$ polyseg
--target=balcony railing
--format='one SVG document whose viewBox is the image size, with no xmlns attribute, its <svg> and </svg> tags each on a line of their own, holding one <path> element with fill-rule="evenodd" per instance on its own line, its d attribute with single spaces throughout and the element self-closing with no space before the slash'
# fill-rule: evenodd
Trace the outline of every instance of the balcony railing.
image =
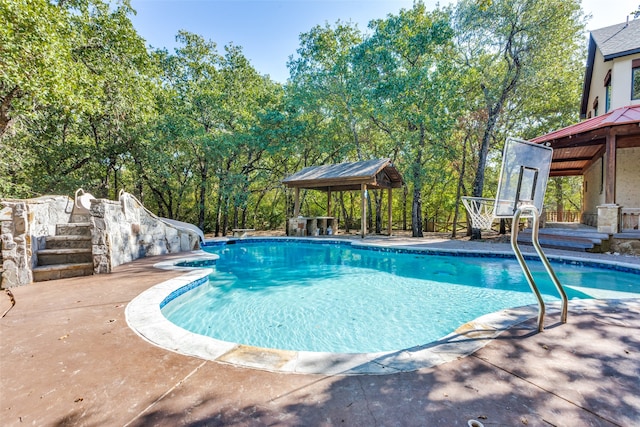
<svg viewBox="0 0 640 427">
<path fill-rule="evenodd" d="M 548 211 L 544 210 L 543 213 L 545 222 L 569 222 L 567 223 L 580 222 L 581 220 L 581 213 L 577 211 L 560 211 L 562 212 L 554 211 Z"/>
<path fill-rule="evenodd" d="M 640 230 L 640 208 L 621 208 L 621 227 L 622 231 Z"/>
</svg>

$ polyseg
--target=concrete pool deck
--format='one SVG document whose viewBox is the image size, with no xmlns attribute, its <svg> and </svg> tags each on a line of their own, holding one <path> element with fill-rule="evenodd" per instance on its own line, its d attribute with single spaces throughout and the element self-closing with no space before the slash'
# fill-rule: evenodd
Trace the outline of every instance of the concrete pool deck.
<svg viewBox="0 0 640 427">
<path fill-rule="evenodd" d="M 172 425 L 387 426 L 466 426 L 472 418 L 488 426 L 629 426 L 640 425 L 640 300 L 598 301 L 588 309 L 570 306 L 568 324 L 560 325 L 558 313 L 548 313 L 545 332 L 535 333 L 536 319 L 531 319 L 505 332 L 471 355 L 434 367 L 399 374 L 355 376 L 275 373 L 208 361 L 167 351 L 143 340 L 126 325 L 124 309 L 131 300 L 153 285 L 179 276 L 185 272 L 155 269 L 153 265 L 162 260 L 184 258 L 184 253 L 174 257 L 148 258 L 118 267 L 112 274 L 49 281 L 11 289 L 16 302 L 12 309 L 7 294 L 0 295 L 0 314 L 11 308 L 0 321 L 0 415 L 3 425 Z M 509 245 L 447 240 L 370 238 L 371 243 L 489 251 L 509 251 Z M 584 259 L 612 259 L 627 264 L 640 265 L 640 258 L 595 254 L 578 254 Z M 546 254 L 576 257 L 576 253 L 548 250 Z"/>
</svg>

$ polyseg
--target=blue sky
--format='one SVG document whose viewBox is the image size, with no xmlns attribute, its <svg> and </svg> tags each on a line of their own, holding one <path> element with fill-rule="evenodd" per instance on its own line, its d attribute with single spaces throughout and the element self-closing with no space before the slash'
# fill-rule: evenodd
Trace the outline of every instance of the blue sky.
<svg viewBox="0 0 640 427">
<path fill-rule="evenodd" d="M 224 45 L 232 43 L 243 48 L 244 54 L 259 73 L 270 75 L 272 79 L 284 83 L 288 77 L 287 61 L 296 51 L 299 46 L 299 35 L 317 25 L 334 24 L 337 20 L 356 23 L 361 30 L 366 31 L 368 22 L 374 19 L 384 18 L 389 14 L 396 14 L 402 8 L 411 8 L 413 0 L 132 0 L 131 4 L 138 13 L 131 19 L 139 34 L 154 48 L 166 47 L 171 50 L 176 47 L 175 36 L 182 29 L 198 34 L 217 43 L 219 52 L 223 52 Z M 624 21 L 628 13 L 638 7 L 640 0 L 583 0 L 583 10 L 594 15 L 588 24 L 588 29 L 596 29 Z M 437 0 L 424 0 L 427 9 L 434 9 Z M 449 0 L 441 0 L 440 4 L 449 4 Z"/>
</svg>

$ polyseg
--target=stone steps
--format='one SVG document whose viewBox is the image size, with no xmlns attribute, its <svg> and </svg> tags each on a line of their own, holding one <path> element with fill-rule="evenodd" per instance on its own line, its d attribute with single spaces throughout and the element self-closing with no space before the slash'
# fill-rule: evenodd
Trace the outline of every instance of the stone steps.
<svg viewBox="0 0 640 427">
<path fill-rule="evenodd" d="M 604 252 L 608 243 L 609 235 L 595 232 L 577 232 L 574 230 L 561 230 L 552 228 L 550 229 L 540 229 L 538 237 L 540 245 L 545 248 L 559 249 L 583 252 Z M 531 229 L 525 229 L 518 236 L 518 242 L 522 244 L 531 244 Z"/>
<path fill-rule="evenodd" d="M 40 266 L 62 264 L 85 263 L 91 262 L 93 261 L 91 248 L 67 248 L 63 249 L 46 249 L 38 251 L 38 265 Z"/>
<path fill-rule="evenodd" d="M 74 277 L 92 275 L 93 273 L 93 262 L 87 263 L 78 263 L 62 264 L 38 266 L 33 269 L 33 278 L 34 282 L 39 282 L 43 281 Z"/>
<path fill-rule="evenodd" d="M 90 250 L 92 246 L 91 240 L 91 236 L 77 235 L 73 235 L 61 236 L 55 235 L 57 236 L 46 236 L 46 249 L 63 249 L 82 248 L 86 248 Z"/>
<path fill-rule="evenodd" d="M 45 248 L 37 250 L 37 265 L 33 270 L 33 280 L 36 282 L 88 275 L 93 275 L 93 264 L 91 226 L 89 222 L 79 222 L 56 225 L 56 235 L 45 237 Z"/>
<path fill-rule="evenodd" d="M 87 236 L 91 237 L 91 224 L 87 222 L 78 223 L 56 224 L 56 236 L 69 236 L 74 235 Z"/>
</svg>

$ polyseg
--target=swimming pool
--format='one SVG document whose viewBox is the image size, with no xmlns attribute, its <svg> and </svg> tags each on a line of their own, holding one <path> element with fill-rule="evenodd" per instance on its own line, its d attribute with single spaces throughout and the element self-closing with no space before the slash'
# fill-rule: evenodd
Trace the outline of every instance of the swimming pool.
<svg viewBox="0 0 640 427">
<path fill-rule="evenodd" d="M 250 239 L 206 248 L 220 257 L 208 278 L 187 292 L 174 293 L 161 301 L 162 313 L 172 322 L 193 333 L 225 342 L 289 351 L 345 353 L 379 353 L 417 347 L 439 340 L 465 324 L 484 315 L 536 302 L 516 261 L 507 255 L 452 253 L 372 247 L 356 247 L 344 241 Z M 640 275 L 632 268 L 613 268 L 570 260 L 565 262 L 552 261 L 554 268 L 570 299 L 609 298 L 631 298 L 640 296 Z M 545 301 L 558 301 L 558 296 L 541 263 L 530 261 L 531 268 Z"/>
</svg>

